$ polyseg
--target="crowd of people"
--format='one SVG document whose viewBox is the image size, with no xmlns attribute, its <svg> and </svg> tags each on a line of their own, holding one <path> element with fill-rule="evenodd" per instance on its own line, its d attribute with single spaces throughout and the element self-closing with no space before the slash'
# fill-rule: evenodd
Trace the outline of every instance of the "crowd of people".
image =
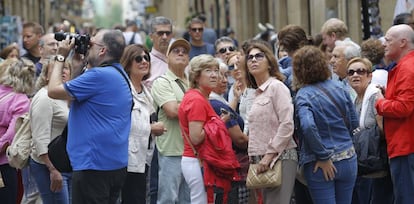
<svg viewBox="0 0 414 204">
<path fill-rule="evenodd" d="M 46 32 L 38 23 L 28 22 L 23 25 L 23 46 L 26 52 L 22 56 L 15 42 L 1 51 L 0 74 L 0 201 L 8 204 L 23 203 L 66 204 L 100 203 L 147 204 L 185 203 L 202 204 L 213 203 L 268 204 L 272 203 L 289 204 L 329 203 L 358 204 L 405 204 L 414 201 L 414 140 L 412 136 L 414 120 L 414 29 L 408 25 L 412 16 L 399 15 L 382 39 L 368 39 L 359 44 L 349 38 L 347 25 L 341 19 L 331 18 L 325 22 L 317 36 L 311 38 L 300 25 L 287 25 L 278 32 L 276 46 L 261 39 L 249 39 L 241 43 L 228 36 L 213 36 L 202 17 L 190 19 L 185 37 L 174 36 L 172 20 L 162 16 L 154 17 L 151 21 L 148 35 L 149 43 L 138 34 L 136 24 L 128 21 L 125 30 L 113 29 L 99 29 L 92 34 L 85 53 L 77 52 L 77 38 L 67 36 L 63 41 L 56 41 L 54 32 Z M 199 152 L 205 151 L 209 135 L 204 125 L 217 118 L 225 126 L 237 164 L 237 178 L 219 174 L 208 164 L 200 160 Z M 360 154 L 354 139 L 356 132 L 378 126 L 380 137 L 386 141 L 387 167 L 371 172 L 361 172 Z M 16 169 L 9 165 L 6 154 L 15 134 L 15 120 L 25 113 L 29 114 L 32 140 L 29 165 L 22 169 Z M 246 180 L 250 164 L 258 164 L 257 173 L 263 173 L 272 168 L 278 160 L 281 161 L 282 182 L 281 186 L 255 189 L 246 188 Z M 48 144 L 66 128 L 68 129 L 67 152 L 73 172 L 60 172 L 49 158 Z"/>
</svg>

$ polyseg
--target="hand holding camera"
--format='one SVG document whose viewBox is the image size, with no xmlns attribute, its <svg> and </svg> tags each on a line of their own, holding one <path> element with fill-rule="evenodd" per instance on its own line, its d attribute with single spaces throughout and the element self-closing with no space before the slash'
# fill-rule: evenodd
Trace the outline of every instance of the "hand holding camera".
<svg viewBox="0 0 414 204">
<path fill-rule="evenodd" d="M 86 54 L 89 47 L 90 41 L 90 37 L 88 34 L 84 35 L 69 33 L 58 32 L 56 33 L 55 34 L 55 39 L 58 41 L 62 41 L 62 42 L 69 39 L 71 41 L 73 40 L 74 42 L 71 48 L 75 47 L 75 52 L 79 54 Z"/>
</svg>

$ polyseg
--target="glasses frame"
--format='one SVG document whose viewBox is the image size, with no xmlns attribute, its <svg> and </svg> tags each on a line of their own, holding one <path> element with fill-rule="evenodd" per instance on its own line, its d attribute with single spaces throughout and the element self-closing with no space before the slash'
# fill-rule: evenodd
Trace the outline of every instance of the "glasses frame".
<svg viewBox="0 0 414 204">
<path fill-rule="evenodd" d="M 370 72 L 369 71 L 365 69 L 359 68 L 356 70 L 348 70 L 347 73 L 348 76 L 352 76 L 356 73 L 361 76 L 366 74 Z"/>
<path fill-rule="evenodd" d="M 227 46 L 229 47 L 224 47 L 219 49 L 218 52 L 221 54 L 223 54 L 227 52 L 228 51 L 229 52 L 233 52 L 237 49 L 236 48 L 235 46 Z"/>
<path fill-rule="evenodd" d="M 153 32 L 155 33 L 159 36 L 161 37 L 162 36 L 167 35 L 165 36 L 170 36 L 172 33 L 172 31 L 155 31 L 157 32 Z"/>
<path fill-rule="evenodd" d="M 257 61 L 262 61 L 266 56 L 264 52 L 259 52 L 253 55 L 250 54 L 246 56 L 247 61 L 250 62 L 254 59 Z"/>
<path fill-rule="evenodd" d="M 204 31 L 204 28 L 191 28 L 189 29 L 193 32 L 200 32 L 200 33 Z"/>
<path fill-rule="evenodd" d="M 144 55 L 139 55 L 134 58 L 134 59 L 138 64 L 143 62 L 144 59 L 146 62 L 150 62 L 150 56 L 146 54 Z"/>
<path fill-rule="evenodd" d="M 188 50 L 184 49 L 186 48 L 180 47 L 175 47 L 170 51 L 175 54 L 179 54 L 181 53 L 187 55 L 189 54 Z"/>
</svg>

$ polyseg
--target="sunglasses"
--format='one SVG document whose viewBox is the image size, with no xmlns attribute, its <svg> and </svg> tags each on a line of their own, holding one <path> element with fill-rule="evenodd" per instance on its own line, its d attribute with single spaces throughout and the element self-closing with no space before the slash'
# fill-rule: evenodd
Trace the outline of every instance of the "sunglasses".
<svg viewBox="0 0 414 204">
<path fill-rule="evenodd" d="M 167 35 L 167 36 L 171 35 L 172 32 L 170 31 L 156 31 L 158 32 L 154 32 L 159 36 L 162 36 Z"/>
<path fill-rule="evenodd" d="M 135 57 L 135 61 L 138 63 L 141 63 L 144 59 L 146 62 L 150 62 L 150 57 L 149 56 L 145 54 L 146 55 L 140 56 L 142 55 L 139 55 Z"/>
<path fill-rule="evenodd" d="M 265 58 L 265 54 L 261 52 L 259 53 L 254 54 L 256 55 L 248 55 L 247 57 L 247 61 L 252 61 L 253 59 L 253 58 L 257 60 L 258 61 L 260 61 L 264 59 Z"/>
<path fill-rule="evenodd" d="M 191 31 L 194 32 L 203 32 L 204 28 L 191 28 Z"/>
<path fill-rule="evenodd" d="M 224 47 L 220 49 L 219 48 L 219 53 L 223 54 L 227 52 L 227 51 L 231 52 L 235 51 L 236 48 L 234 46 L 230 46 L 228 47 Z"/>
<path fill-rule="evenodd" d="M 175 47 L 177 48 L 174 48 L 170 51 L 173 52 L 175 54 L 183 53 L 184 54 L 188 54 L 188 51 L 186 49 L 179 47 Z"/>
<path fill-rule="evenodd" d="M 355 72 L 356 73 L 359 75 L 365 75 L 367 72 L 367 70 L 363 69 L 359 69 L 355 70 L 348 70 L 348 76 L 353 76 Z"/>
<path fill-rule="evenodd" d="M 233 64 L 234 65 L 229 65 L 228 68 L 229 72 L 230 71 L 235 69 L 235 65 Z"/>
</svg>

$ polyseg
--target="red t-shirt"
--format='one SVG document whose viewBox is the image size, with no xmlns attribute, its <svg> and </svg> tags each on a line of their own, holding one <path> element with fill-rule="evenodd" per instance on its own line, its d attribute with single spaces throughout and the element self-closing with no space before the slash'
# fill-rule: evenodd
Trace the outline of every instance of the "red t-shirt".
<svg viewBox="0 0 414 204">
<path fill-rule="evenodd" d="M 181 130 L 184 142 L 184 147 L 183 156 L 190 157 L 195 157 L 193 150 L 188 142 L 189 138 L 189 121 L 200 121 L 205 122 L 212 117 L 217 115 L 207 99 L 196 89 L 189 89 L 185 94 L 179 108 L 178 112 L 178 116 Z M 199 149 L 200 145 L 193 145 L 197 151 Z"/>
</svg>

